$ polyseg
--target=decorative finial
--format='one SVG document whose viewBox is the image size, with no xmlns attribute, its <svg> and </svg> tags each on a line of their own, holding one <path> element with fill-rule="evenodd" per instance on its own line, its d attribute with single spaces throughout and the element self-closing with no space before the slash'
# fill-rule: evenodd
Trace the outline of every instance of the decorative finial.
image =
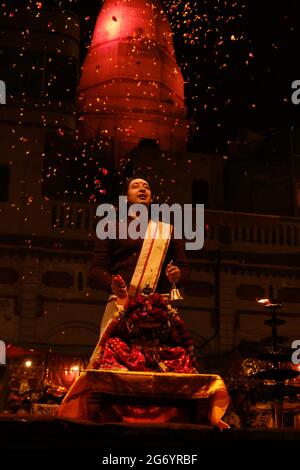
<svg viewBox="0 0 300 470">
<path fill-rule="evenodd" d="M 151 294 L 152 292 L 153 294 L 153 290 L 150 286 L 149 282 L 147 282 L 145 287 L 144 288 L 142 292 L 142 294 L 147 296 Z"/>
</svg>

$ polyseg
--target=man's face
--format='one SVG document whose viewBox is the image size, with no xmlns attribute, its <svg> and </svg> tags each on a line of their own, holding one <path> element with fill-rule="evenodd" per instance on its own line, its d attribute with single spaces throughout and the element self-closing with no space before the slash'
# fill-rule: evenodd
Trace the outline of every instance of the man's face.
<svg viewBox="0 0 300 470">
<path fill-rule="evenodd" d="M 129 203 L 132 204 L 143 204 L 149 207 L 151 203 L 151 190 L 149 185 L 147 181 L 138 177 L 130 182 L 127 193 L 127 198 Z"/>
</svg>

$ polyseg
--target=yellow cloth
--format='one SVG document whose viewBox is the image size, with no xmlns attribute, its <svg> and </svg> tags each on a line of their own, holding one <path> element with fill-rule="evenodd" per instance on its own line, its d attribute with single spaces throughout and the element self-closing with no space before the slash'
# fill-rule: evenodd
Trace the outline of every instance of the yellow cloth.
<svg viewBox="0 0 300 470">
<path fill-rule="evenodd" d="M 229 398 L 226 387 L 221 377 L 217 375 L 161 373 L 101 370 L 87 370 L 81 375 L 73 385 L 64 399 L 58 411 L 58 416 L 64 418 L 89 420 L 88 403 L 88 397 L 90 392 L 97 392 L 99 393 L 131 397 L 140 397 L 147 396 L 153 398 L 173 398 L 195 400 L 210 399 L 208 418 L 212 424 L 221 428 L 229 427 L 222 419 L 229 403 Z"/>
<path fill-rule="evenodd" d="M 171 238 L 172 230 L 172 226 L 162 222 L 156 222 L 150 220 L 139 257 L 132 277 L 128 291 L 129 297 L 134 297 L 142 292 L 147 284 L 154 291 L 155 291 Z"/>
</svg>

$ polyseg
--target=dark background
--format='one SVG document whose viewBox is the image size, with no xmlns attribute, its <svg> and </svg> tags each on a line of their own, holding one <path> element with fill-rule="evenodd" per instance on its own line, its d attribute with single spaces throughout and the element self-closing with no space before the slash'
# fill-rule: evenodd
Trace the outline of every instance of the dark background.
<svg viewBox="0 0 300 470">
<path fill-rule="evenodd" d="M 224 208 L 228 209 L 272 213 L 295 214 L 293 182 L 300 174 L 300 148 L 300 135 L 299 126 L 300 107 L 291 103 L 292 82 L 300 78 L 298 46 L 300 42 L 300 1 L 290 0 L 280 3 L 269 0 L 249 0 L 241 1 L 211 0 L 195 1 L 173 0 L 161 0 L 172 27 L 177 60 L 184 75 L 188 118 L 191 122 L 188 150 L 192 152 L 214 153 L 224 160 Z M 45 160 L 43 194 L 52 197 L 63 197 L 90 200 L 113 199 L 117 194 L 109 194 L 110 188 L 120 186 L 119 181 L 130 175 L 123 172 L 115 178 L 110 156 L 105 154 L 103 142 L 86 142 L 79 150 L 73 139 L 53 132 L 47 139 L 46 152 L 49 162 Z M 96 20 L 104 0 L 22 0 L 0 2 L 0 13 L 8 15 L 20 4 L 28 6 L 34 15 L 43 8 L 68 9 L 78 14 L 81 28 L 81 65 L 90 44 Z M 55 75 L 56 79 L 49 80 L 51 89 L 55 96 L 75 102 L 76 64 L 62 57 L 55 57 L 54 71 L 48 66 L 50 76 Z M 0 79 L 6 79 L 12 90 L 15 80 L 19 82 L 23 65 L 19 54 L 14 58 L 0 51 Z M 260 199 L 253 203 L 250 192 L 262 174 L 268 177 L 258 184 L 270 186 L 269 204 L 262 208 Z M 271 180 L 282 178 L 286 178 L 283 184 L 290 187 L 278 199 L 287 199 L 283 204 L 273 202 L 274 191 L 278 193 Z M 35 74 L 31 73 L 22 79 L 22 86 L 28 86 L 31 95 L 35 89 Z M 242 189 L 247 190 L 242 200 L 240 196 Z M 104 173 L 97 164 L 101 160 Z M 51 168 L 56 168 L 57 172 L 52 175 Z M 36 74 L 42 65 L 37 63 Z M 291 128 L 296 129 L 291 138 Z"/>
<path fill-rule="evenodd" d="M 262 135 L 272 135 L 279 130 L 299 125 L 299 108 L 291 103 L 291 83 L 300 77 L 300 59 L 297 51 L 300 38 L 300 2 L 293 0 L 278 2 L 267 0 L 230 1 L 222 0 L 193 1 L 163 0 L 161 2 L 170 20 L 174 36 L 176 54 L 186 82 L 186 96 L 189 118 L 194 121 L 190 150 L 224 153 L 228 152 L 228 144 L 239 140 L 245 129 L 250 129 Z M 85 56 L 99 11 L 103 2 L 99 0 L 55 1 L 42 1 L 45 6 L 60 6 L 74 11 L 80 16 L 82 40 L 82 61 Z"/>
</svg>

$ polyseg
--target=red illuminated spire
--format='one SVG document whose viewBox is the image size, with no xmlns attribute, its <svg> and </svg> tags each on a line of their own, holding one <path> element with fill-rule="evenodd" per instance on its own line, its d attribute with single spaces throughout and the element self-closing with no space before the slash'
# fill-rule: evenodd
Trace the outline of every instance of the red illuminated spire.
<svg viewBox="0 0 300 470">
<path fill-rule="evenodd" d="M 184 83 L 180 69 L 176 61 L 170 24 L 158 0 L 106 0 L 100 12 L 95 28 L 91 45 L 84 63 L 80 85 L 79 108 L 82 139 L 92 137 L 99 132 L 104 132 L 117 143 L 120 153 L 124 154 L 138 144 L 139 140 L 144 138 L 157 140 L 163 150 L 184 150 L 188 126 L 185 117 L 184 94 Z"/>
<path fill-rule="evenodd" d="M 126 40 L 130 39 L 144 41 L 153 42 L 167 48 L 170 55 L 174 55 L 174 50 L 171 29 L 166 15 L 159 1 L 155 0 L 150 1 L 146 0 L 106 0 L 99 15 L 94 32 L 92 42 L 93 45 L 102 44 L 108 41 L 117 40 Z"/>
</svg>

